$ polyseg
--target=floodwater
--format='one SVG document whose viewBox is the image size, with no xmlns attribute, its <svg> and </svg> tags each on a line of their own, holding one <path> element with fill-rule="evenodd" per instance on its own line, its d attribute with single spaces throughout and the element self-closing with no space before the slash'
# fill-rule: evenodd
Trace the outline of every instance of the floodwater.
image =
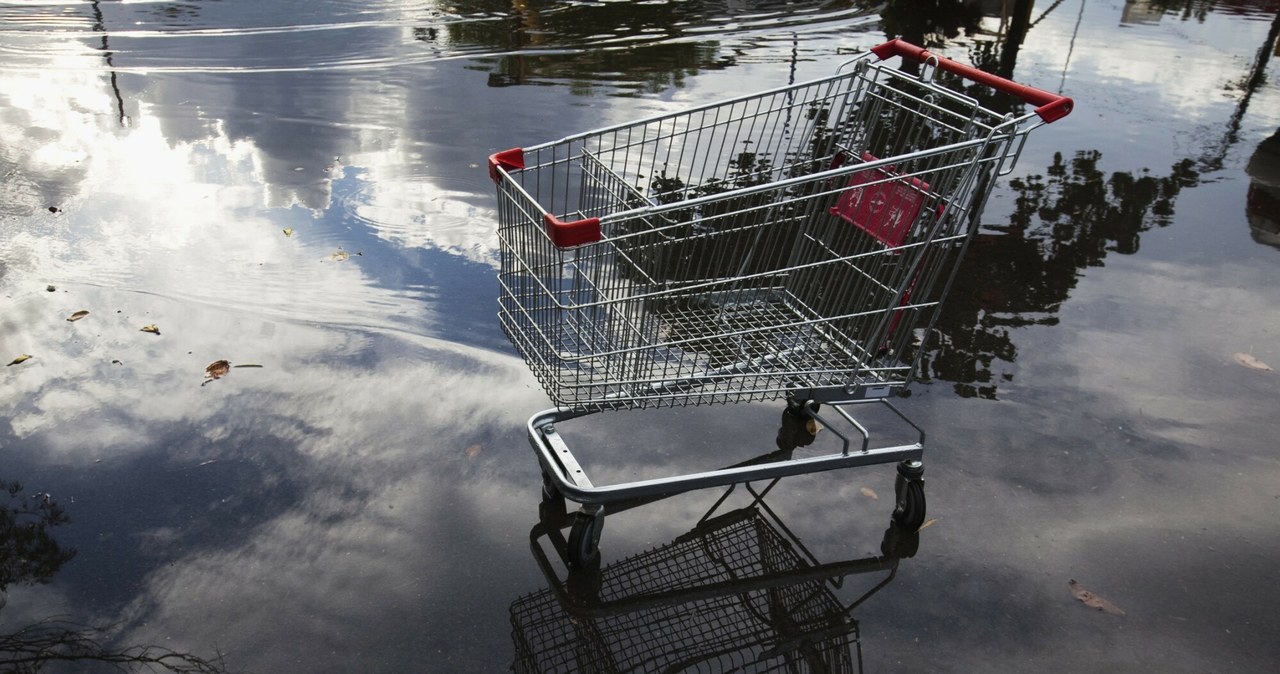
<svg viewBox="0 0 1280 674">
<path fill-rule="evenodd" d="M 157 645 L 256 672 L 721 671 L 783 663 L 798 671 L 1265 672 L 1280 660 L 1280 466 L 1274 449 L 1280 362 L 1280 72 L 1277 5 L 1267 0 L 983 2 L 952 6 L 926 20 L 906 1 L 878 9 L 855 2 L 601 2 L 190 0 L 186 2 L 0 2 L 0 362 L 31 358 L 0 369 L 0 481 L 22 483 L 7 504 L 20 523 L 59 507 L 70 520 L 46 527 L 56 546 L 25 566 L 5 540 L 0 635 L 53 617 L 95 627 L 106 648 Z M 496 202 L 484 160 L 491 152 L 826 74 L 891 33 L 929 42 L 940 53 L 1076 99 L 1073 115 L 1034 131 L 1014 171 L 995 188 L 912 395 L 896 404 L 926 431 L 927 527 L 901 541 L 889 530 L 894 470 L 889 464 L 785 479 L 766 496 L 771 519 L 739 489 L 700 527 L 720 492 L 686 493 L 606 518 L 599 575 L 570 578 L 538 524 L 540 474 L 523 423 L 550 403 L 498 328 Z M 656 476 L 740 461 L 773 450 L 781 402 L 593 415 L 575 439 L 584 460 L 608 477 Z M 206 366 L 222 359 L 234 367 L 207 382 Z M 763 577 L 769 589 L 727 583 Z M 50 671 L 95 671 L 84 661 Z"/>
</svg>

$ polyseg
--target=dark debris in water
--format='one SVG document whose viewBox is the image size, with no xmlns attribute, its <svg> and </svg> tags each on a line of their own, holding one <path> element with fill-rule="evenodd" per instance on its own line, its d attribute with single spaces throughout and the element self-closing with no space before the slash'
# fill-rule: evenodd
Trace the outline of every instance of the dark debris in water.
<svg viewBox="0 0 1280 674">
<path fill-rule="evenodd" d="M 1073 595 L 1086 606 L 1107 613 L 1114 615 L 1126 615 L 1124 611 L 1114 604 L 1086 589 L 1076 579 L 1069 579 L 1069 586 Z"/>
</svg>

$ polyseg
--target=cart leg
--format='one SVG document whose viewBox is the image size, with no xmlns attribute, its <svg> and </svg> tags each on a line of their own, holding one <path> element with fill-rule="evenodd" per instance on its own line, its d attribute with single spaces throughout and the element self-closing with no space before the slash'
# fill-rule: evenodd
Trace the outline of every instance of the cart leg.
<svg viewBox="0 0 1280 674">
<path fill-rule="evenodd" d="M 806 418 L 806 410 L 810 409 L 814 412 L 818 411 L 820 407 L 819 403 L 789 395 L 786 400 L 786 411 L 797 417 Z"/>
<path fill-rule="evenodd" d="M 599 541 L 604 521 L 604 508 L 599 505 L 584 505 L 574 516 L 567 547 L 567 563 L 570 568 L 580 570 L 596 568 L 600 562 Z"/>
<path fill-rule="evenodd" d="M 542 474 L 542 487 L 541 500 L 539 504 L 539 517 L 542 522 L 553 523 L 557 526 L 564 520 L 567 514 L 565 499 L 556 487 L 549 474 L 543 469 Z"/>
<path fill-rule="evenodd" d="M 898 466 L 895 484 L 895 509 L 892 517 L 894 521 L 904 528 L 913 531 L 917 530 L 924 523 L 926 508 L 923 474 L 924 470 L 923 463 L 918 460 L 904 460 Z"/>
<path fill-rule="evenodd" d="M 782 452 L 791 452 L 800 447 L 808 446 L 814 442 L 815 436 L 813 432 L 815 422 L 810 414 L 817 412 L 819 405 L 815 402 L 798 400 L 794 398 L 788 398 L 786 408 L 782 414 L 779 429 L 776 438 L 776 445 Z M 789 455 L 783 459 L 791 459 Z"/>
</svg>

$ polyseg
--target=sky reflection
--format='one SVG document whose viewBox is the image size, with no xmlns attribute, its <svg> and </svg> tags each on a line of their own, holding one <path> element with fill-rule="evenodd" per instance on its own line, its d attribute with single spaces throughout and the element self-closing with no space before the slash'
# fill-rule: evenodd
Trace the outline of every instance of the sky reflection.
<svg viewBox="0 0 1280 674">
<path fill-rule="evenodd" d="M 672 3 L 660 12 L 634 3 L 534 3 L 542 14 L 514 12 L 511 3 L 339 2 L 321 3 L 6 3 L 0 17 L 0 359 L 35 358 L 0 370 L 0 476 L 52 493 L 73 517 L 58 539 L 80 551 L 50 585 L 8 588 L 0 630 L 58 613 L 118 625 L 118 641 L 227 652 L 229 663 L 256 671 L 496 671 L 513 661 L 511 605 L 548 584 L 529 549 L 539 479 L 522 424 L 548 402 L 494 321 L 494 201 L 483 162 L 487 153 L 831 71 L 847 52 L 883 38 L 854 3 L 810 3 L 782 24 L 777 3 Z M 1018 54 L 1017 78 L 1074 95 L 1082 105 L 1070 118 L 1035 132 L 1017 169 L 993 195 L 974 251 L 990 253 L 958 280 L 955 322 L 943 325 L 959 367 L 938 371 L 903 404 L 928 432 L 929 527 L 919 556 L 859 614 L 869 671 L 978 670 L 998 662 L 1018 670 L 1264 670 L 1277 659 L 1274 568 L 1279 511 L 1270 429 L 1280 378 L 1238 364 L 1238 352 L 1278 366 L 1275 250 L 1250 234 L 1249 188 L 1270 175 L 1248 161 L 1280 125 L 1275 63 L 1248 100 L 1239 88 L 1275 16 L 1218 11 L 1183 20 L 1148 3 L 1060 3 L 1035 26 Z M 739 406 L 593 417 L 575 437 L 604 476 L 626 478 L 715 466 L 774 449 L 778 406 Z M 876 554 L 891 508 L 891 466 L 784 481 L 768 501 L 822 562 Z M 714 496 L 696 493 L 623 513 L 605 525 L 606 564 L 669 544 L 690 530 Z M 1124 179 L 1172 180 L 1184 160 L 1195 168 L 1158 213 L 1116 197 Z M 1067 591 L 1073 577 L 1125 608 L 1124 618 L 1084 610 Z M 1056 153 L 1096 163 L 1050 181 Z M 941 45 L 957 59 L 993 36 L 985 33 Z M 223 358 L 243 367 L 202 386 L 208 363 Z M 956 396 L 957 385 L 991 389 L 980 401 Z M 618 49 L 592 52 L 596 38 Z"/>
</svg>

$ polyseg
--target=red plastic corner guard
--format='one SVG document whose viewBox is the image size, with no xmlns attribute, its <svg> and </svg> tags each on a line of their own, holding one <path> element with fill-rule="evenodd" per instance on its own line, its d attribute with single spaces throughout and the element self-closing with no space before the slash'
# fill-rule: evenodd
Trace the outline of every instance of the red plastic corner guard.
<svg viewBox="0 0 1280 674">
<path fill-rule="evenodd" d="M 599 241 L 602 236 L 599 217 L 573 221 L 564 221 L 551 214 L 546 214 L 544 217 L 547 235 L 558 248 L 565 248 Z"/>
<path fill-rule="evenodd" d="M 491 179 L 494 183 L 498 183 L 501 178 L 498 167 L 508 170 L 516 169 L 517 170 L 525 168 L 523 148 L 517 147 L 491 154 L 488 159 L 489 175 Z"/>
</svg>

